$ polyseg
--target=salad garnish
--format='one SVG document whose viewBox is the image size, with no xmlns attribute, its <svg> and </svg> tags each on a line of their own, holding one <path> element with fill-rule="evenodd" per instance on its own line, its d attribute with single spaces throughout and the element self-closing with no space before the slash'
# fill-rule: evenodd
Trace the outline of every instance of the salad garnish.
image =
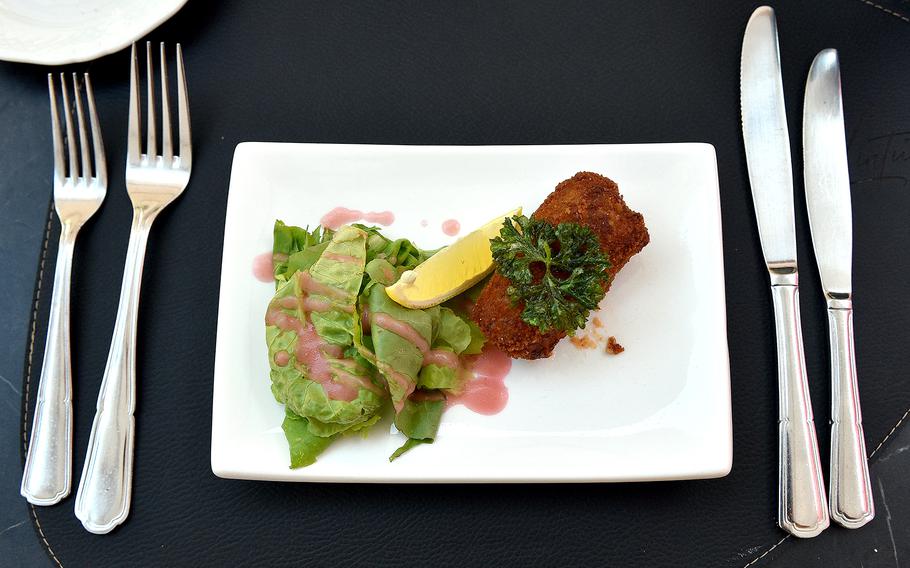
<svg viewBox="0 0 910 568">
<path fill-rule="evenodd" d="M 463 310 L 445 305 L 422 309 L 408 309 L 390 300 L 384 288 L 434 254 L 420 249 L 406 239 L 388 240 L 377 228 L 358 224 L 341 226 L 337 231 L 318 227 L 312 231 L 275 221 L 273 257 L 276 290 L 265 317 L 272 394 L 286 408 L 283 429 L 288 442 L 291 468 L 310 465 L 337 437 L 364 431 L 381 419 L 384 408 L 392 407 L 396 428 L 408 438 L 389 459 L 394 459 L 416 446 L 434 442 L 448 395 L 457 395 L 463 388 L 466 375 L 461 357 L 480 353 L 484 340 L 477 326 L 468 321 Z"/>
</svg>

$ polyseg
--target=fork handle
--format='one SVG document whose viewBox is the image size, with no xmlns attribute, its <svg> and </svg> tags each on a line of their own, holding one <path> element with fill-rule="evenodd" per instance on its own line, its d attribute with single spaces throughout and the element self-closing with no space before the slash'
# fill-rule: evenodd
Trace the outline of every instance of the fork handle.
<svg viewBox="0 0 910 568">
<path fill-rule="evenodd" d="M 35 410 L 20 492 L 32 504 L 45 506 L 57 503 L 70 493 L 72 476 L 72 379 L 70 349 L 70 285 L 73 253 L 77 229 L 65 222 L 62 227 L 57 255 L 45 350 L 42 364 Z"/>
<path fill-rule="evenodd" d="M 114 330 L 98 399 L 86 457 L 75 503 L 75 512 L 87 531 L 97 534 L 107 533 L 126 520 L 129 513 L 132 487 L 136 389 L 135 362 L 137 315 L 144 258 L 148 235 L 155 215 L 137 207 L 134 212 Z"/>
<path fill-rule="evenodd" d="M 853 313 L 851 300 L 832 300 L 841 306 L 829 306 L 828 313 L 831 359 L 832 416 L 830 470 L 830 511 L 832 520 L 847 528 L 859 528 L 874 518 L 874 504 L 867 461 L 858 391 L 853 340 Z"/>
<path fill-rule="evenodd" d="M 799 295 L 794 273 L 794 284 L 772 285 L 772 290 L 777 338 L 779 393 L 779 497 L 778 522 L 780 527 L 795 536 L 804 538 L 816 536 L 829 526 L 827 506 L 805 367 L 799 308 Z"/>
</svg>

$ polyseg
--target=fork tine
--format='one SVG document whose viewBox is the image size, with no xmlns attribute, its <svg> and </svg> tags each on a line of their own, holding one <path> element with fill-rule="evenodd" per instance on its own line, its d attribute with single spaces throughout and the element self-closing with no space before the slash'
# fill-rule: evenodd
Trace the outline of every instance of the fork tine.
<svg viewBox="0 0 910 568">
<path fill-rule="evenodd" d="M 184 63 L 181 44 L 176 44 L 177 64 L 178 109 L 179 129 L 179 148 L 181 164 L 188 168 L 191 166 L 192 155 L 191 136 L 190 117 Z"/>
<path fill-rule="evenodd" d="M 66 82 L 65 75 L 60 73 L 62 101 L 63 106 L 66 134 L 66 142 L 69 161 L 69 173 L 68 177 L 73 180 L 79 177 L 79 173 L 76 152 L 76 145 L 72 118 L 72 114 Z"/>
<path fill-rule="evenodd" d="M 48 72 L 48 87 L 49 93 L 54 155 L 54 174 L 56 181 L 61 182 L 65 177 L 65 170 L 63 140 L 60 122 L 59 118 L 55 88 L 52 74 Z"/>
<path fill-rule="evenodd" d="M 100 123 L 96 108 L 93 90 L 90 79 L 89 74 L 85 72 L 84 77 L 84 82 L 91 126 L 94 154 L 95 176 L 99 181 L 102 187 L 106 188 L 107 180 L 107 174 L 106 161 Z"/>
<path fill-rule="evenodd" d="M 91 170 L 90 151 L 88 141 L 88 134 L 85 121 L 82 100 L 82 90 L 79 84 L 77 74 L 73 72 L 73 87 L 74 91 L 77 122 L 79 130 L 79 135 L 81 158 L 81 176 L 87 180 L 92 177 Z"/>
<path fill-rule="evenodd" d="M 155 86 L 153 59 L 151 47 L 151 42 L 147 40 L 146 45 L 147 95 L 147 143 L 146 152 L 150 158 L 157 155 L 157 118 L 155 100 Z"/>
<path fill-rule="evenodd" d="M 162 117 L 162 154 L 166 164 L 170 164 L 173 157 L 173 151 L 171 129 L 171 121 L 169 105 L 168 73 L 166 56 L 165 51 L 165 43 L 161 41 L 160 48 L 160 56 L 161 91 L 162 107 L 161 111 Z"/>
<path fill-rule="evenodd" d="M 138 165 L 141 160 L 140 124 L 141 118 L 141 114 L 139 102 L 138 71 L 138 65 L 135 42 L 131 51 L 130 101 L 129 106 L 128 139 L 128 163 L 134 165 Z"/>
</svg>

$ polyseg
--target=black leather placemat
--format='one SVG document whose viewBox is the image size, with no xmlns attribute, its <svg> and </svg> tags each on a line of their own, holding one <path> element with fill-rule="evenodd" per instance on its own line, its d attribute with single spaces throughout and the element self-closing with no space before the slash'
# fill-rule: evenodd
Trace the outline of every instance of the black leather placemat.
<svg viewBox="0 0 910 568">
<path fill-rule="evenodd" d="M 739 129 L 738 88 L 740 42 L 753 3 L 724 1 L 680 2 L 367 3 L 229 1 L 213 5 L 195 0 L 150 38 L 184 42 L 194 127 L 194 177 L 185 194 L 156 221 L 147 256 L 139 328 L 137 435 L 134 496 L 129 522 L 105 537 L 87 534 L 74 516 L 72 496 L 57 507 L 35 509 L 36 527 L 57 562 L 65 566 L 175 565 L 538 565 L 743 566 L 784 536 L 776 527 L 776 370 L 770 300 L 755 229 Z M 215 478 L 209 468 L 211 388 L 224 212 L 233 146 L 246 140 L 440 144 L 710 142 L 717 148 L 721 186 L 734 417 L 734 468 L 720 480 L 610 485 L 446 486 L 316 485 L 229 481 Z M 907 216 L 910 199 L 910 113 L 905 94 L 910 83 L 910 27 L 897 10 L 857 0 L 779 3 L 777 6 L 796 180 L 805 346 L 823 460 L 828 456 L 827 332 L 802 198 L 799 157 L 802 91 L 810 61 L 820 48 L 840 47 L 854 196 L 856 343 L 868 447 L 874 449 L 910 406 L 909 352 L 903 348 L 910 308 L 902 299 L 909 274 Z M 122 184 L 126 126 L 127 56 L 122 52 L 73 70 L 91 69 L 104 125 L 112 184 L 104 208 L 79 237 L 73 286 L 73 352 L 75 371 L 75 473 L 81 469 L 115 311 L 131 210 Z M 23 392 L 33 407 L 54 249 L 51 237 L 41 287 L 34 354 Z M 2 71 L 44 98 L 45 69 L 4 65 Z"/>
</svg>

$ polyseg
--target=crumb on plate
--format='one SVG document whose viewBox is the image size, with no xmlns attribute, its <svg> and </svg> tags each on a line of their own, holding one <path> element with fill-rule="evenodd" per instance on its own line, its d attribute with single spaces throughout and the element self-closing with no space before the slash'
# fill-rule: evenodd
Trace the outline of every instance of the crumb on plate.
<svg viewBox="0 0 910 568">
<path fill-rule="evenodd" d="M 575 336 L 570 337 L 570 341 L 576 348 L 581 349 L 593 349 L 597 347 L 597 343 L 588 336 L 580 334 Z"/>
<path fill-rule="evenodd" d="M 625 350 L 621 344 L 617 342 L 615 336 L 610 336 L 607 341 L 606 349 L 605 349 L 607 353 L 614 355 L 621 353 Z"/>
</svg>

